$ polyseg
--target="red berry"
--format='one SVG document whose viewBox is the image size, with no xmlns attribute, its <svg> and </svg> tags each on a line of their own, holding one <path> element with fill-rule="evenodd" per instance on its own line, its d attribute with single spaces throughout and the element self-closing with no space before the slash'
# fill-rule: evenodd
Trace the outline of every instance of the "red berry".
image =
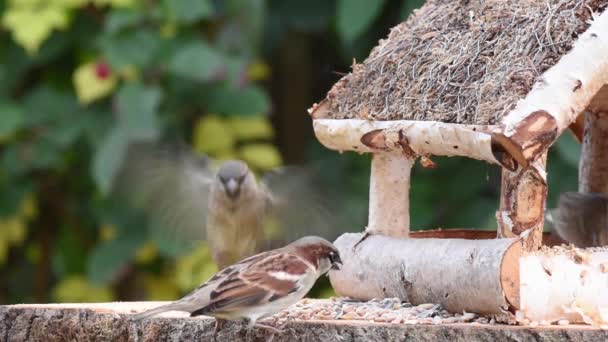
<svg viewBox="0 0 608 342">
<path fill-rule="evenodd" d="M 95 72 L 97 77 L 102 80 L 108 78 L 111 72 L 111 70 L 108 64 L 104 62 L 98 62 L 96 65 Z"/>
</svg>

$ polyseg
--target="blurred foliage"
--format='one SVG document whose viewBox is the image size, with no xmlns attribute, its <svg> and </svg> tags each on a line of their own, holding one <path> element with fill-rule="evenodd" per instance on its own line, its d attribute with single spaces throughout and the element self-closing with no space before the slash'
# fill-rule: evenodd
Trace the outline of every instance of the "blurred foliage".
<svg viewBox="0 0 608 342">
<path fill-rule="evenodd" d="M 259 173 L 295 159 L 277 133 L 285 129 L 288 136 L 311 127 L 280 125 L 306 113 L 303 107 L 299 113 L 278 110 L 292 99 L 282 96 L 277 81 L 292 72 L 281 67 L 281 56 L 295 48 L 294 32 L 310 41 L 307 59 L 295 63 L 314 66 L 315 79 L 289 79 L 294 85 L 303 81 L 304 96 L 310 103 L 321 98 L 340 75 L 333 72 L 347 72 L 354 58 L 360 61 L 388 30 L 421 4 L 423 0 L 145 0 L 0 0 L 0 303 L 47 301 L 171 300 L 185 293 L 216 271 L 205 245 L 186 251 L 172 251 L 170 239 L 153 236 L 138 213 L 131 212 L 108 196 L 130 143 L 139 141 L 184 140 L 197 151 L 219 159 L 243 158 Z M 412 189 L 412 226 L 417 228 L 448 227 L 493 227 L 499 179 L 498 168 L 463 158 L 437 158 L 438 169 L 415 168 Z M 342 228 L 346 231 L 362 230 L 366 216 L 370 156 L 334 153 L 319 146 L 310 133 L 295 145 L 305 144 L 307 160 L 328 160 L 325 176 L 338 189 L 348 194 L 341 214 L 359 218 L 362 226 Z M 549 159 L 550 206 L 558 192 L 576 187 L 577 143 L 567 136 L 558 142 Z M 333 293 L 325 280 L 313 294 L 326 297 Z"/>
</svg>

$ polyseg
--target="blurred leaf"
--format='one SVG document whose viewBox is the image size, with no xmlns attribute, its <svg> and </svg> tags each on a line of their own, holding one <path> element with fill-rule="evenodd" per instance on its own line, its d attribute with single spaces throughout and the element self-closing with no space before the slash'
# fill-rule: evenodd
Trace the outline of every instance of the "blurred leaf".
<svg viewBox="0 0 608 342">
<path fill-rule="evenodd" d="M 9 138 L 13 134 L 22 127 L 24 121 L 23 118 L 23 113 L 21 109 L 17 105 L 10 102 L 4 101 L 0 99 L 0 142 L 5 139 Z"/>
<path fill-rule="evenodd" d="M 380 13 L 386 0 L 337 0 L 337 30 L 341 37 L 346 42 L 350 42 L 354 40 L 369 28 L 373 21 Z"/>
<path fill-rule="evenodd" d="M 25 116 L 24 118 L 26 127 L 37 125 L 45 125 L 59 121 L 65 118 L 69 118 L 68 121 L 72 119 L 72 115 L 79 112 L 80 108 L 76 99 L 73 95 L 59 91 L 47 85 L 43 85 L 29 92 L 24 101 Z"/>
<path fill-rule="evenodd" d="M 232 150 L 235 144 L 235 139 L 229 126 L 220 118 L 213 114 L 209 114 L 197 120 L 194 130 L 193 145 L 195 151 L 201 154 L 215 154 L 219 152 Z"/>
<path fill-rule="evenodd" d="M 114 7 L 128 8 L 132 7 L 136 4 L 136 0 L 92 0 L 95 5 L 99 6 L 110 5 Z"/>
<path fill-rule="evenodd" d="M 216 264 L 212 259 L 208 246 L 205 244 L 199 244 L 199 246 L 189 254 L 179 258 L 176 264 L 176 281 L 180 290 L 184 291 L 190 291 L 209 278 L 218 271 Z"/>
<path fill-rule="evenodd" d="M 96 100 L 107 96 L 115 89 L 117 82 L 115 75 L 111 72 L 106 64 L 102 62 L 92 62 L 79 66 L 74 72 L 73 81 L 80 103 L 84 104 L 88 104 Z"/>
<path fill-rule="evenodd" d="M 101 38 L 100 45 L 104 58 L 115 70 L 120 71 L 124 68 L 134 65 L 138 67 L 146 67 L 157 57 L 161 44 L 160 37 L 156 34 L 148 30 L 142 30 L 130 31 L 116 35 L 107 35 Z"/>
<path fill-rule="evenodd" d="M 53 292 L 53 298 L 56 302 L 63 303 L 75 303 L 98 302 L 111 302 L 114 298 L 110 288 L 96 286 L 88 282 L 84 277 L 78 276 L 70 276 L 60 281 L 54 289 Z"/>
<path fill-rule="evenodd" d="M 8 240 L 7 240 L 2 236 L 0 236 L 0 266 L 3 266 L 6 262 L 8 258 L 8 254 L 10 246 Z"/>
<path fill-rule="evenodd" d="M 147 293 L 147 300 L 156 301 L 167 301 L 174 300 L 178 299 L 180 295 L 180 291 L 173 279 L 172 275 L 165 275 L 157 276 L 147 275 L 144 280 L 146 295 Z"/>
<path fill-rule="evenodd" d="M 307 1 L 295 0 L 274 0 L 270 2 L 270 17 L 274 17 L 278 18 L 290 28 L 303 31 L 310 32 L 320 31 L 324 29 L 328 26 L 329 20 L 333 15 L 334 2 L 325 0 L 311 0 Z"/>
<path fill-rule="evenodd" d="M 250 165 L 260 170 L 269 170 L 282 165 L 282 159 L 280 153 L 274 145 L 270 144 L 258 143 L 260 144 L 247 144 L 240 149 L 239 154 L 242 159 Z"/>
<path fill-rule="evenodd" d="M 139 247 L 136 252 L 134 259 L 139 264 L 147 264 L 153 261 L 157 257 L 159 253 L 158 248 L 153 242 L 149 241 Z"/>
<path fill-rule="evenodd" d="M 236 139 L 239 140 L 266 139 L 270 139 L 274 137 L 274 130 L 268 118 L 263 116 L 249 117 L 242 117 L 238 116 L 229 118 L 228 124 Z"/>
<path fill-rule="evenodd" d="M 116 238 L 117 234 L 117 228 L 114 226 L 110 224 L 105 224 L 100 227 L 99 232 L 100 237 L 99 235 L 100 240 L 104 242 L 113 240 Z"/>
<path fill-rule="evenodd" d="M 109 13 L 107 18 L 105 22 L 105 30 L 110 33 L 114 34 L 127 28 L 133 27 L 144 19 L 142 11 L 138 10 L 126 9 L 114 9 Z"/>
<path fill-rule="evenodd" d="M 107 284 L 115 280 L 121 272 L 131 261 L 144 238 L 142 235 L 136 232 L 118 235 L 115 239 L 98 244 L 94 249 L 88 261 L 88 279 L 95 284 Z"/>
<path fill-rule="evenodd" d="M 40 6 L 37 4 L 26 4 L 19 6 L 13 3 L 4 14 L 2 18 L 2 25 L 12 32 L 14 40 L 24 47 L 29 54 L 35 54 L 44 40 L 48 38 L 54 29 L 65 29 L 68 24 L 68 9 L 60 5 Z"/>
<path fill-rule="evenodd" d="M 210 0 L 164 0 L 163 3 L 166 9 L 168 17 L 184 23 L 189 24 L 202 19 L 210 18 L 214 13 L 214 11 Z"/>
<path fill-rule="evenodd" d="M 111 130 L 95 153 L 93 161 L 92 175 L 97 185 L 102 192 L 107 194 L 110 190 L 115 176 L 126 154 L 129 142 L 127 131 L 119 126 L 116 126 Z"/>
<path fill-rule="evenodd" d="M 148 87 L 138 84 L 127 84 L 120 89 L 117 95 L 117 105 L 119 116 L 119 120 L 118 124 L 124 129 L 129 140 L 137 139 L 138 140 L 145 140 L 156 139 L 160 133 L 160 125 L 157 112 L 161 101 L 161 93 L 159 88 Z"/>
<path fill-rule="evenodd" d="M 256 61 L 249 66 L 247 71 L 248 77 L 250 80 L 255 81 L 265 80 L 269 78 L 271 73 L 270 66 L 262 61 Z"/>
<path fill-rule="evenodd" d="M 229 87 L 216 87 L 212 89 L 206 94 L 204 94 L 207 104 L 208 111 L 221 114 L 234 115 L 258 115 L 261 113 L 268 113 L 270 109 L 270 100 L 267 94 L 259 87 L 253 85 L 243 89 L 236 89 Z"/>
<path fill-rule="evenodd" d="M 401 9 L 401 13 L 400 17 L 404 20 L 411 14 L 414 9 L 418 9 L 419 8 L 424 4 L 425 0 L 403 0 L 402 8 Z"/>
<path fill-rule="evenodd" d="M 208 81 L 212 79 L 220 77 L 225 70 L 224 57 L 213 48 L 202 41 L 195 41 L 182 46 L 177 49 L 169 61 L 168 70 L 176 76 L 188 79 L 200 81 Z"/>
<path fill-rule="evenodd" d="M 575 139 L 572 134 L 568 133 L 561 135 L 555 144 L 557 152 L 561 158 L 572 166 L 578 168 L 581 152 L 581 144 L 577 141 Z"/>
<path fill-rule="evenodd" d="M 32 220 L 38 216 L 38 206 L 36 197 L 35 193 L 28 193 L 23 199 L 20 207 L 18 213 L 20 217 L 26 220 Z"/>
<path fill-rule="evenodd" d="M 27 233 L 27 225 L 21 218 L 17 216 L 5 218 L 0 218 L 0 230 L 4 236 L 3 239 L 7 241 L 9 245 L 15 245 L 19 246 L 25 240 Z"/>
</svg>

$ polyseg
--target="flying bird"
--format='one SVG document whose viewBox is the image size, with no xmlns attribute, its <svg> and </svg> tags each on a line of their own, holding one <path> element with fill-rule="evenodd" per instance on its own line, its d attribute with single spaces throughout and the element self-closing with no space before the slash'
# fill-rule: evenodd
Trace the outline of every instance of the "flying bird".
<svg viewBox="0 0 608 342">
<path fill-rule="evenodd" d="M 278 312 L 294 304 L 305 296 L 313 286 L 317 279 L 331 269 L 338 269 L 342 263 L 337 249 L 325 239 L 314 236 L 309 236 L 297 240 L 284 247 L 255 255 L 221 270 L 186 296 L 174 302 L 134 315 L 133 319 L 138 320 L 167 311 L 184 311 L 190 313 L 191 317 L 202 315 L 212 316 L 216 318 L 215 336 L 226 320 L 248 320 L 247 328 L 251 329 L 255 326 L 272 330 L 278 329 L 257 323 L 258 320 Z"/>
<path fill-rule="evenodd" d="M 600 193 L 589 193 L 567 192 L 560 195 L 557 208 L 549 211 L 549 221 L 552 221 L 553 228 L 558 235 L 564 240 L 573 244 L 578 247 L 596 247 L 608 245 L 608 195 Z"/>
<path fill-rule="evenodd" d="M 148 214 L 152 227 L 163 232 L 173 231 L 170 236 L 178 245 L 181 240 L 190 243 L 201 240 L 207 240 L 213 259 L 220 269 L 251 255 L 264 251 L 306 235 L 316 235 L 331 239 L 337 237 L 339 231 L 335 206 L 339 201 L 331 201 L 335 196 L 319 184 L 317 175 L 309 168 L 291 166 L 271 170 L 258 179 L 245 162 L 240 160 L 222 161 L 216 169 L 212 160 L 206 156 L 199 156 L 185 146 L 161 147 L 142 144 L 131 148 L 122 171 L 118 177 L 117 189 Z"/>
</svg>

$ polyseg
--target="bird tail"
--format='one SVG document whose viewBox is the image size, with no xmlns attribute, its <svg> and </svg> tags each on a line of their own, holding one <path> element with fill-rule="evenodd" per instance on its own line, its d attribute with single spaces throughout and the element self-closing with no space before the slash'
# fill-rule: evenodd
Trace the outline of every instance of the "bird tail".
<svg viewBox="0 0 608 342">
<path fill-rule="evenodd" d="M 131 320 L 136 321 L 138 321 L 146 318 L 163 312 L 172 311 L 179 311 L 183 309 L 179 302 L 174 302 L 151 309 L 132 316 Z"/>
</svg>

